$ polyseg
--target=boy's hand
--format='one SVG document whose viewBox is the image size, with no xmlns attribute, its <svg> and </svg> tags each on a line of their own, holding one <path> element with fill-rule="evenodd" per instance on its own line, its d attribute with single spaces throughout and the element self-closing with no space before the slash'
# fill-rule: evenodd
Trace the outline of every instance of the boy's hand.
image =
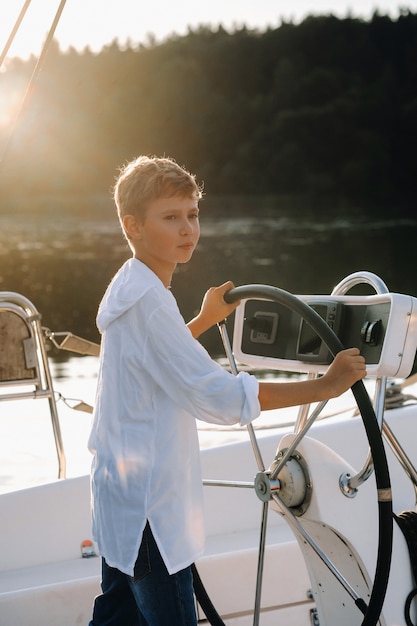
<svg viewBox="0 0 417 626">
<path fill-rule="evenodd" d="M 203 299 L 199 314 L 187 324 L 195 338 L 196 338 L 215 324 L 223 320 L 235 310 L 239 303 L 237 302 L 230 304 L 226 303 L 224 299 L 224 294 L 235 286 L 232 281 L 228 281 L 217 287 L 211 287 L 206 293 Z"/>
<path fill-rule="evenodd" d="M 363 379 L 366 375 L 366 367 L 365 360 L 357 348 L 349 348 L 338 353 L 321 380 L 325 381 L 329 391 L 328 394 L 329 397 L 337 397 L 343 393 L 359 380 Z"/>
<path fill-rule="evenodd" d="M 226 303 L 224 299 L 224 294 L 234 288 L 234 285 L 232 281 L 228 281 L 217 287 L 211 287 L 206 293 L 202 302 L 200 313 L 203 316 L 209 321 L 211 326 L 225 319 L 235 310 L 239 303 L 237 302 L 230 304 Z"/>
<path fill-rule="evenodd" d="M 322 377 L 295 382 L 275 382 L 263 381 L 259 382 L 259 399 L 262 410 L 268 410 L 318 402 L 339 396 L 347 390 L 356 382 L 366 376 L 366 370 L 365 361 L 357 348 L 349 348 L 338 353 L 326 372 Z"/>
</svg>

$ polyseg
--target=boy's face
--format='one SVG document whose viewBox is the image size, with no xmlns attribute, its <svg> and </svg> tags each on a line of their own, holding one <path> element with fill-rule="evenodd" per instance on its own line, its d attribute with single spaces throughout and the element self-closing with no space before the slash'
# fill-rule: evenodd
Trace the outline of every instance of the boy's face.
<svg viewBox="0 0 417 626">
<path fill-rule="evenodd" d="M 159 198 L 150 202 L 147 206 L 144 219 L 140 221 L 132 216 L 125 216 L 124 225 L 130 237 L 130 241 L 136 256 L 158 274 L 160 269 L 174 268 L 177 264 L 189 261 L 198 242 L 200 234 L 198 200 L 193 197 L 172 196 L 167 198 Z"/>
</svg>

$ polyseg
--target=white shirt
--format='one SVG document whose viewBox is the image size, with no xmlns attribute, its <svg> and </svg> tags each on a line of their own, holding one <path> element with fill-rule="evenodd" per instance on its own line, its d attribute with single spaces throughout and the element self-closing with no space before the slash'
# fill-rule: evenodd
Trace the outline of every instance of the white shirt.
<svg viewBox="0 0 417 626">
<path fill-rule="evenodd" d="M 222 369 L 192 336 L 179 311 L 175 299 L 153 272 L 137 259 L 131 259 L 123 265 L 110 284 L 100 305 L 97 322 L 102 338 L 99 376 L 93 423 L 88 445 L 94 456 L 92 467 L 92 494 L 93 536 L 108 565 L 132 576 L 145 524 L 147 519 L 170 575 L 192 564 L 204 551 L 203 500 L 198 437 L 195 419 L 218 424 L 247 424 L 260 414 L 257 380 L 245 372 L 235 376 Z"/>
</svg>

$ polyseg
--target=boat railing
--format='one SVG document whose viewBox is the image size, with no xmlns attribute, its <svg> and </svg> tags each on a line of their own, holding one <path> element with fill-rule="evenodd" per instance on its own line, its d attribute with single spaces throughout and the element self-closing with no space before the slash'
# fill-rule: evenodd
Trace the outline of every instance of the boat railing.
<svg viewBox="0 0 417 626">
<path fill-rule="evenodd" d="M 20 294 L 6 291 L 0 293 L 0 401 L 48 399 L 58 461 L 58 478 L 64 478 L 66 474 L 66 459 L 63 444 L 55 394 L 44 341 L 40 314 L 32 302 Z"/>
<path fill-rule="evenodd" d="M 413 485 L 417 503 L 417 472 L 409 458 L 384 419 L 385 402 L 387 383 L 386 377 L 376 379 L 375 395 L 374 402 L 375 414 L 382 433 L 389 446 L 404 470 L 410 479 Z M 342 280 L 332 291 L 332 295 L 345 295 L 350 289 L 359 284 L 367 284 L 371 286 L 377 294 L 389 293 L 388 287 L 381 278 L 372 273 L 363 271 L 351 274 Z M 357 491 L 358 487 L 366 481 L 373 472 L 373 462 L 370 450 L 363 466 L 354 476 L 341 476 L 341 485 L 344 485 L 344 489 L 353 494 Z"/>
</svg>

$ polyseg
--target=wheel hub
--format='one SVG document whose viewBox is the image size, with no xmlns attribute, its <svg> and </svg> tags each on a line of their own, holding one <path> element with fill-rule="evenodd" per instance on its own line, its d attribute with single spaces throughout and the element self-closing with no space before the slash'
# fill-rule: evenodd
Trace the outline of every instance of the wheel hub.
<svg viewBox="0 0 417 626">
<path fill-rule="evenodd" d="M 283 457 L 286 449 L 279 451 L 279 452 L 270 468 L 263 472 L 259 472 L 255 478 L 255 490 L 259 499 L 266 502 L 272 499 L 272 495 L 276 494 L 292 512 L 294 515 L 301 516 L 307 509 L 311 500 L 312 487 L 306 462 L 303 458 L 297 451 L 288 459 L 280 470 L 276 479 L 271 480 L 271 476 Z"/>
</svg>

